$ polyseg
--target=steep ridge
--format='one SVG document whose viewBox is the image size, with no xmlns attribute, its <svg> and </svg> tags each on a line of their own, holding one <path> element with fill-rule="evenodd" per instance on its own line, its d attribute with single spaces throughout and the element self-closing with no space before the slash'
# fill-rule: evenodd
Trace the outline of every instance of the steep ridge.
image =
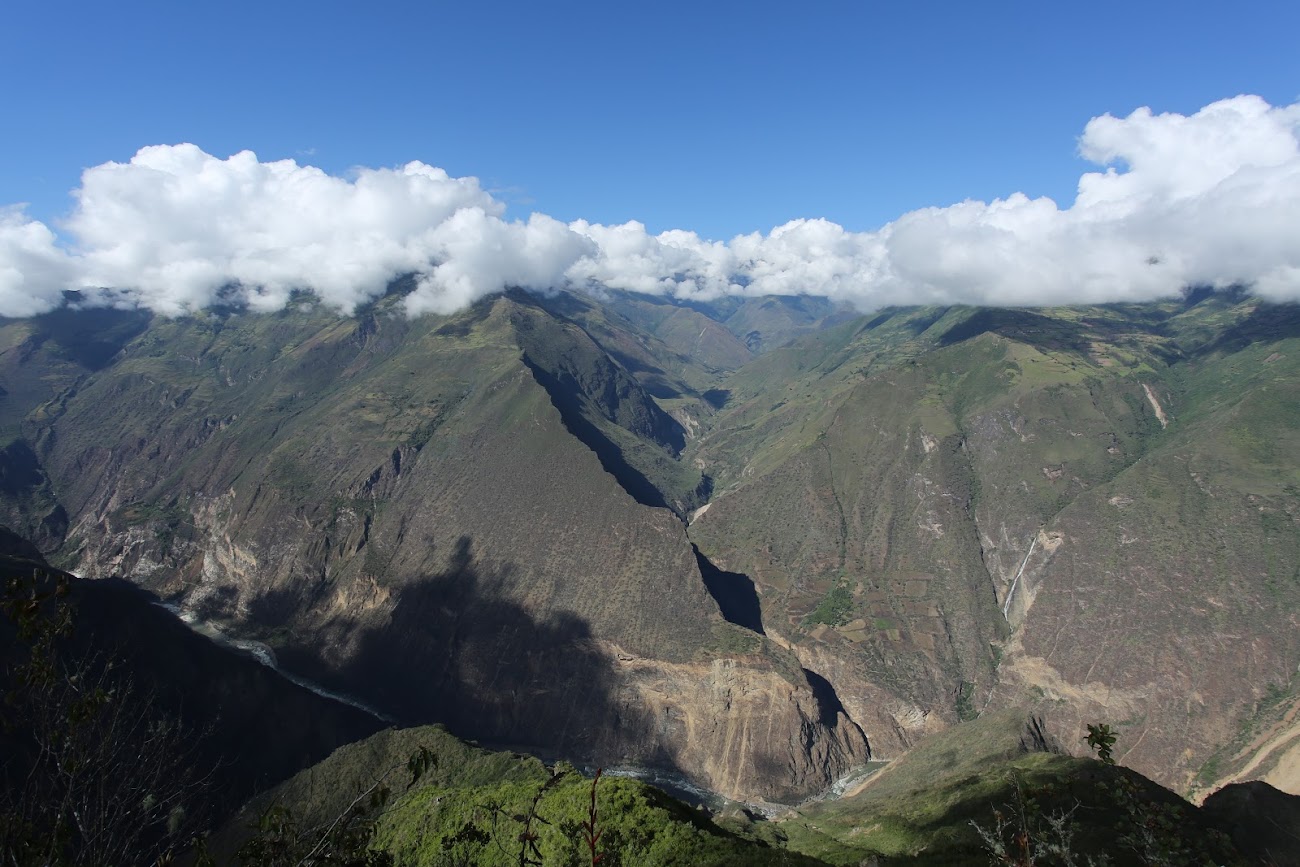
<svg viewBox="0 0 1300 867">
<path fill-rule="evenodd" d="M 1041 862 L 1051 854 L 1066 863 L 1291 863 L 1297 842 L 1275 828 L 1300 806 L 1300 800 L 1266 788 L 1241 804 L 1243 792 L 1226 790 L 1215 795 L 1226 804 L 1202 810 L 1127 768 L 1067 756 L 1045 731 L 1045 720 L 1010 707 L 955 726 L 922 741 L 904 757 L 879 770 L 843 798 L 804 804 L 781 817 L 777 823 L 791 848 L 846 867 L 873 860 L 912 865 L 987 864 L 992 856 L 982 834 L 992 833 L 1000 820 L 1006 823 L 1000 841 L 1011 854 L 1027 843 Z M 1063 818 L 1062 833 L 1053 832 L 1050 820 Z"/>
<path fill-rule="evenodd" d="M 220 646 L 194 633 L 157 605 L 157 598 L 121 579 L 89 581 L 68 576 L 71 631 L 58 645 L 61 661 L 75 666 L 88 659 L 86 671 L 94 674 L 110 663 L 116 691 L 132 690 L 123 700 L 138 703 L 125 711 L 171 720 L 185 726 L 187 759 L 211 777 L 203 803 L 189 806 L 207 812 L 207 820 L 220 820 L 254 794 L 325 758 L 340 746 L 374 734 L 388 725 L 371 715 L 293 684 L 250 656 Z M 30 754 L 25 730 L 11 728 L 15 702 L 6 707 L 6 726 L 0 733 L 0 794 L 21 797 L 27 780 L 22 770 Z M 34 568 L 45 570 L 38 551 L 0 526 L 0 582 L 31 577 Z M 0 682 L 7 696 L 27 687 L 14 681 L 11 667 L 22 655 L 10 618 L 0 616 Z M 130 772 L 125 764 L 114 771 Z"/>
<path fill-rule="evenodd" d="M 1300 848 L 1292 832 L 1300 800 L 1260 784 L 1226 787 L 1198 808 L 1130 770 L 1063 755 L 1045 732 L 1042 720 L 1015 708 L 956 726 L 925 740 L 904 758 L 872 771 L 842 798 L 813 800 L 768 816 L 715 802 L 716 811 L 692 809 L 643 783 L 606 770 L 597 783 L 563 761 L 546 768 L 534 757 L 491 751 L 459 742 L 438 726 L 389 730 L 341 749 L 310 770 L 259 796 L 212 838 L 212 851 L 224 856 L 238 847 L 271 803 L 290 808 L 307 825 L 329 822 L 386 770 L 396 799 L 379 817 L 373 844 L 403 862 L 516 863 L 522 817 L 531 813 L 540 818 L 532 824 L 542 863 L 580 862 L 591 855 L 578 830 L 595 795 L 603 863 L 720 865 L 813 864 L 855 866 L 879 861 L 907 865 L 985 864 L 991 854 L 981 832 L 995 835 L 1010 852 L 1026 843 L 1040 854 L 1053 845 L 1063 860 L 1138 863 L 1291 864 Z M 407 771 L 409 757 L 422 748 L 436 759 L 417 781 Z"/>
</svg>

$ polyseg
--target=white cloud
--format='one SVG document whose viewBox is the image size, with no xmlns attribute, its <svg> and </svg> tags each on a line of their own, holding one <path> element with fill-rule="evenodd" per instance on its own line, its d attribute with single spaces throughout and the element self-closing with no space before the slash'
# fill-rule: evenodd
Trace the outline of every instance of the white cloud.
<svg viewBox="0 0 1300 867">
<path fill-rule="evenodd" d="M 595 252 L 595 245 L 560 222 L 542 214 L 533 214 L 526 223 L 504 221 L 477 208 L 459 210 L 431 232 L 429 253 L 441 263 L 420 278 L 415 291 L 405 299 L 407 310 L 412 316 L 427 312 L 448 313 L 464 307 L 486 294 L 511 286 L 543 290 L 558 286 L 564 282 L 566 270 L 579 258 Z"/>
<path fill-rule="evenodd" d="M 77 279 L 75 265 L 64 252 L 57 247 L 55 236 L 44 224 L 26 219 L 20 209 L 0 210 L 0 315 L 16 317 L 30 316 L 52 309 L 61 302 L 61 290 Z"/>
<path fill-rule="evenodd" d="M 435 232 L 461 209 L 495 215 L 504 210 L 472 178 L 452 179 L 443 171 L 414 161 L 400 169 L 362 169 L 349 181 L 288 160 L 263 163 L 247 150 L 222 161 L 191 145 L 143 148 L 128 164 L 109 163 L 88 170 L 77 193 L 78 207 L 66 225 L 80 249 L 87 284 L 129 289 L 142 305 L 170 314 L 211 305 L 222 289 L 238 283 L 236 293 L 257 309 L 282 307 L 293 289 L 310 288 L 325 302 L 347 311 L 382 292 L 388 281 L 398 274 L 427 269 Z"/>
<path fill-rule="evenodd" d="M 909 212 L 876 232 L 852 233 L 824 220 L 800 220 L 720 245 L 675 232 L 650 238 L 637 223 L 616 227 L 573 225 L 601 243 L 602 255 L 593 262 L 582 262 L 569 273 L 623 288 L 697 297 L 728 292 L 825 295 L 867 310 L 891 304 L 934 303 L 1037 305 L 1147 300 L 1173 295 L 1189 285 L 1259 284 L 1260 293 L 1276 300 L 1300 300 L 1300 160 L 1300 104 L 1278 109 L 1251 95 L 1216 102 L 1191 116 L 1137 110 L 1124 119 L 1105 116 L 1089 122 L 1080 141 L 1080 153 L 1105 169 L 1082 176 L 1076 202 L 1066 210 L 1047 198 L 1031 199 L 1019 193 L 989 203 L 974 201 Z"/>
<path fill-rule="evenodd" d="M 973 201 L 910 212 L 875 232 L 854 233 L 826 220 L 800 220 L 723 243 L 678 230 L 651 236 L 640 223 L 607 226 L 580 221 L 565 225 L 543 215 L 508 222 L 504 206 L 470 178 L 455 178 L 417 161 L 398 169 L 360 169 L 345 179 L 291 161 L 261 162 L 249 151 L 221 160 L 191 145 L 145 147 L 128 164 L 108 163 L 85 171 L 63 244 L 46 226 L 12 210 L 0 212 L 0 315 L 25 316 L 57 306 L 65 288 L 115 290 L 105 297 L 174 315 L 234 297 L 257 309 L 278 309 L 295 289 L 307 289 L 344 312 L 377 295 L 392 278 L 408 272 L 420 275 L 407 312 L 450 312 L 503 287 L 608 287 L 703 300 L 725 294 L 822 294 L 867 310 L 890 304 L 941 303 L 1037 305 L 1148 299 L 1175 294 L 1185 286 L 1245 283 L 1274 300 L 1300 300 L 1300 104 L 1274 108 L 1257 97 L 1243 96 L 1214 103 L 1189 116 L 1138 110 L 1121 119 L 1105 115 L 1086 124 L 1079 152 L 1102 169 L 1080 177 L 1077 200 L 1069 208 L 1016 193 L 990 203 Z"/>
</svg>

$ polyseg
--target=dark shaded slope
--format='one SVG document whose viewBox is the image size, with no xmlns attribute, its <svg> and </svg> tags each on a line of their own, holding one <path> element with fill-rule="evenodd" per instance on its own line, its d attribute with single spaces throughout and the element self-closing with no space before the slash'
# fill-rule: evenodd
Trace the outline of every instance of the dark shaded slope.
<svg viewBox="0 0 1300 867">
<path fill-rule="evenodd" d="M 730 622 L 762 635 L 766 633 L 763 628 L 761 606 L 754 583 L 749 577 L 740 573 L 728 572 L 717 567 L 692 544 L 698 566 L 706 588 L 717 603 L 724 618 Z"/>
<path fill-rule="evenodd" d="M 56 355 L 90 371 L 102 369 L 134 338 L 145 330 L 153 318 L 153 313 L 141 310 L 120 310 L 109 308 L 82 310 L 65 307 L 30 319 L 35 328 L 32 349 L 47 342 Z"/>
<path fill-rule="evenodd" d="M 461 538 L 445 570 L 410 582 L 400 589 L 389 621 L 354 636 L 355 651 L 340 673 L 318 672 L 358 691 L 363 698 L 409 722 L 440 722 L 461 735 L 482 741 L 586 756 L 594 754 L 611 735 L 635 730 L 640 726 L 635 709 L 618 704 L 609 657 L 595 649 L 590 625 L 567 611 L 539 617 L 508 597 L 514 566 L 477 560 L 471 538 Z M 287 665 L 312 666 L 311 658 L 286 657 Z"/>
<path fill-rule="evenodd" d="M 927 737 L 905 756 L 890 763 L 842 800 L 808 803 L 778 823 L 789 836 L 791 847 L 846 867 L 879 859 L 901 866 L 991 864 L 990 853 L 976 826 L 995 833 L 999 816 L 1010 823 L 1002 842 L 1014 853 L 1017 843 L 1011 836 L 1024 833 L 1031 847 L 1042 857 L 1048 844 L 1062 845 L 1075 863 L 1148 864 L 1189 864 L 1294 863 L 1244 860 L 1223 835 L 1252 823 L 1222 810 L 1216 817 L 1127 768 L 1061 755 L 1059 745 L 1044 737 L 1044 720 L 1011 708 Z M 1266 814 L 1249 817 L 1256 827 L 1287 818 L 1298 798 L 1287 804 L 1269 803 Z M 1053 831 L 1048 818 L 1066 816 L 1065 838 Z"/>
<path fill-rule="evenodd" d="M 19 529 L 43 550 L 53 550 L 63 541 L 68 525 L 68 516 L 55 497 L 50 481 L 39 459 L 26 440 L 19 438 L 0 448 L 0 521 Z"/>
<path fill-rule="evenodd" d="M 1202 804 L 1201 813 L 1211 825 L 1229 837 L 1238 850 L 1253 863 L 1272 865 L 1272 867 L 1300 867 L 1300 797 L 1282 792 L 1267 783 L 1253 781 L 1228 785 L 1209 796 Z"/>
<path fill-rule="evenodd" d="M 677 460 L 687 442 L 683 425 L 658 405 L 652 392 L 680 398 L 691 388 L 683 383 L 670 384 L 665 371 L 641 358 L 646 349 L 628 334 L 618 334 L 589 303 L 565 296 L 527 303 L 512 295 L 503 302 L 524 362 L 549 395 L 569 432 L 595 452 L 604 468 L 641 505 L 670 508 L 681 517 L 707 500 L 712 483 L 695 468 Z M 586 326 L 566 317 L 557 307 L 588 319 Z M 586 331 L 599 325 L 609 347 Z"/>
<path fill-rule="evenodd" d="M 652 507 L 667 508 L 667 502 L 654 483 L 628 461 L 622 448 L 586 417 L 584 395 L 572 377 L 560 378 L 541 367 L 525 353 L 523 360 L 538 382 L 549 394 L 567 430 L 595 453 L 605 471 L 614 477 L 623 489 L 640 504 Z"/>
<path fill-rule="evenodd" d="M 556 381 L 565 393 L 578 401 L 585 412 L 596 414 L 637 436 L 650 441 L 675 454 L 684 446 L 684 437 L 681 426 L 659 407 L 631 376 L 623 370 L 578 326 L 516 304 L 511 320 L 515 327 L 519 344 L 531 366 L 544 370 Z"/>
</svg>

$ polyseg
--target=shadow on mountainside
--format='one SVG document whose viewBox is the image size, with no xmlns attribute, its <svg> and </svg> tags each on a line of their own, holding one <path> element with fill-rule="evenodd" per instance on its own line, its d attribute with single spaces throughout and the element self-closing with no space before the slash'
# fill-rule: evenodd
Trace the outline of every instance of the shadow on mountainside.
<svg viewBox="0 0 1300 867">
<path fill-rule="evenodd" d="M 1290 303 L 1262 303 L 1239 323 L 1225 330 L 1213 341 L 1201 349 L 1201 353 L 1228 352 L 1238 352 L 1255 343 L 1267 343 L 1300 336 L 1300 304 Z"/>
<path fill-rule="evenodd" d="M 199 634 L 158 604 L 158 598 L 122 578 L 88 580 L 65 575 L 71 629 L 54 644 L 58 661 L 75 680 L 110 689 L 124 724 L 110 729 L 102 718 L 71 716 L 68 723 L 53 723 L 59 736 L 86 730 L 120 737 L 123 751 L 135 741 L 132 726 L 180 725 L 185 761 L 209 779 L 203 805 L 189 804 L 190 809 L 219 820 L 254 794 L 327 757 L 334 749 L 382 730 L 385 723 L 360 710 L 319 696 L 290 682 L 249 655 L 226 648 Z M 0 616 L 0 693 L 12 696 L 12 705 L 3 708 L 6 725 L 0 727 L 0 802 L 31 784 L 30 763 L 42 748 L 38 736 L 51 721 L 23 714 L 24 682 L 16 679 L 29 647 L 8 617 Z M 35 547 L 0 526 L 0 583 L 44 571 L 41 587 L 53 587 L 55 570 L 48 570 Z M 129 773 L 135 760 L 128 755 L 107 766 L 113 774 Z M 106 773 L 98 766 L 85 769 L 85 786 Z"/>
<path fill-rule="evenodd" d="M 97 371 L 106 367 L 123 347 L 147 328 L 152 319 L 151 312 L 139 310 L 120 310 L 112 308 L 93 308 L 83 309 L 63 307 L 31 319 L 35 329 L 31 341 L 32 349 L 48 341 L 54 355 L 68 360 L 87 370 Z M 73 293 L 78 297 L 68 300 L 80 300 L 80 293 Z"/>
<path fill-rule="evenodd" d="M 579 761 L 614 762 L 644 741 L 647 723 L 638 705 L 619 700 L 613 657 L 599 648 L 586 621 L 568 611 L 536 613 L 522 605 L 513 565 L 477 559 L 470 537 L 461 537 L 444 571 L 411 581 L 395 591 L 397 602 L 387 622 L 364 624 L 349 640 L 356 649 L 330 679 L 406 724 L 441 722 L 459 736 L 492 746 L 517 748 Z M 667 757 L 638 755 L 638 759 L 676 770 Z"/>
<path fill-rule="evenodd" d="M 525 354 L 523 360 L 539 383 L 547 391 L 567 430 L 595 453 L 602 466 L 634 500 L 643 505 L 656 508 L 667 508 L 668 504 L 663 495 L 653 483 L 624 457 L 622 449 L 583 415 L 579 389 L 546 371 Z"/>
<path fill-rule="evenodd" d="M 724 619 L 761 635 L 765 635 L 762 619 L 761 605 L 753 580 L 744 574 L 725 571 L 716 566 L 695 545 L 691 544 L 698 568 L 706 588 L 717 604 Z"/>
</svg>

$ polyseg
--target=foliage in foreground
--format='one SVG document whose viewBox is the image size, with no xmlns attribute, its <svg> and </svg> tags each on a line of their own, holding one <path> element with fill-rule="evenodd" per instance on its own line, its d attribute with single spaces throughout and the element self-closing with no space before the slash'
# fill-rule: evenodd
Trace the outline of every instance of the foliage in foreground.
<svg viewBox="0 0 1300 867">
<path fill-rule="evenodd" d="M 378 823 L 375 845 L 391 853 L 397 863 L 432 867 L 540 865 L 566 867 L 598 863 L 604 867 L 672 865 L 719 865 L 816 864 L 814 860 L 776 847 L 782 841 L 773 834 L 767 840 L 747 839 L 719 827 L 699 812 L 645 784 L 625 778 L 602 777 L 597 784 L 561 762 L 548 779 L 510 782 L 459 790 L 430 786 L 408 797 Z"/>
<path fill-rule="evenodd" d="M 399 863 L 431 867 L 585 865 L 947 864 L 988 863 L 1011 865 L 1141 864 L 1162 865 L 1244 863 L 1225 835 L 1203 827 L 1194 806 L 1113 762 L 1114 732 L 1106 725 L 1088 726 L 1088 740 L 1101 762 L 1027 750 L 1014 713 L 968 723 L 900 759 L 870 797 L 826 805 L 788 822 L 752 822 L 738 816 L 715 823 L 706 815 L 635 779 L 584 776 L 563 762 L 549 768 L 535 758 L 471 747 L 438 727 L 385 732 L 341 750 L 262 799 L 257 825 L 224 851 L 210 854 L 204 842 L 195 853 L 195 865 L 388 867 Z M 110 657 L 60 652 L 72 629 L 65 578 L 38 573 L 32 579 L 16 578 L 6 586 L 3 610 L 22 650 L 9 665 L 4 743 L 24 747 L 0 763 L 10 777 L 27 775 L 25 786 L 8 785 L 0 814 L 0 865 L 170 863 L 189 840 L 204 797 L 204 782 L 191 761 L 193 735 L 152 709 L 152 702 L 118 674 Z"/>
<path fill-rule="evenodd" d="M 13 655 L 3 674 L 7 688 L 0 714 L 0 855 L 5 865 L 116 865 L 164 860 L 187 843 L 202 821 L 208 778 L 195 760 L 194 734 L 178 720 L 156 711 L 151 697 L 118 671 L 111 658 L 70 648 L 73 627 L 67 578 L 38 569 L 8 576 L 0 606 L 15 640 Z"/>
</svg>

